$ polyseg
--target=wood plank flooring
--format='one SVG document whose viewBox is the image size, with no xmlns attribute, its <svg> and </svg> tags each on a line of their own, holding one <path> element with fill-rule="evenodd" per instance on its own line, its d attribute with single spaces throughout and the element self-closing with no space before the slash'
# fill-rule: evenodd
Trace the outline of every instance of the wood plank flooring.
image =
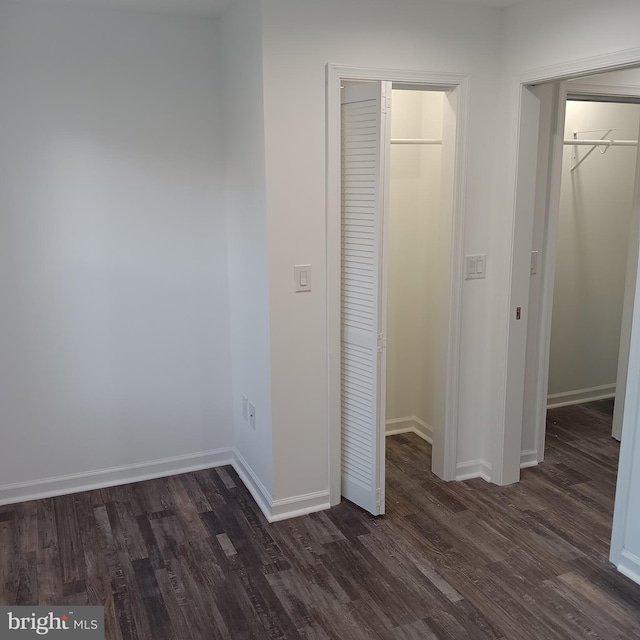
<svg viewBox="0 0 640 640">
<path fill-rule="evenodd" d="M 619 445 L 609 437 L 612 403 L 607 401 L 549 411 L 546 462 L 524 472 L 521 484 L 501 488 L 479 480 L 446 484 L 429 473 L 430 447 L 413 434 L 387 438 L 387 516 L 374 518 L 347 502 L 332 510 L 269 525 L 232 469 L 228 467 L 56 498 L 0 507 L 0 604 L 98 604 L 106 606 L 106 630 L 109 640 L 176 640 L 290 638 L 350 640 L 471 639 L 485 640 L 634 639 L 640 638 L 640 587 L 617 573 L 607 561 Z"/>
</svg>

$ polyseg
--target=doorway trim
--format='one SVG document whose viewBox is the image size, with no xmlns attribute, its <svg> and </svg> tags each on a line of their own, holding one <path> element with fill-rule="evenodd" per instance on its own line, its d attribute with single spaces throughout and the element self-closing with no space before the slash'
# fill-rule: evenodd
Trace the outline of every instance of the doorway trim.
<svg viewBox="0 0 640 640">
<path fill-rule="evenodd" d="M 538 304 L 539 312 L 537 326 L 537 351 L 530 357 L 536 360 L 533 365 L 536 369 L 534 387 L 529 391 L 535 398 L 535 427 L 536 463 L 543 461 L 546 436 L 546 419 L 553 301 L 560 202 L 560 185 L 563 166 L 565 117 L 566 103 L 573 96 L 601 98 L 606 102 L 606 98 L 640 97 L 640 86 L 631 86 L 608 84 L 590 84 L 586 81 L 578 83 L 559 83 L 553 98 L 553 107 L 555 120 L 552 124 L 551 160 L 548 166 L 544 239 L 541 248 L 542 261 L 541 265 L 543 278 Z M 631 324 L 631 318 L 625 317 L 633 313 L 632 306 L 625 301 L 623 323 Z M 632 270 L 628 263 L 626 278 L 635 278 L 635 262 Z M 527 359 L 525 367 L 531 364 Z M 616 386 L 616 396 L 620 392 Z M 525 387 L 525 395 L 529 392 Z"/>
<path fill-rule="evenodd" d="M 458 432 L 459 372 L 461 331 L 462 289 L 464 237 L 464 199 L 466 179 L 467 126 L 469 113 L 469 76 L 464 74 L 358 67 L 328 64 L 326 68 L 326 186 L 327 279 L 328 373 L 328 450 L 330 497 L 331 506 L 338 505 L 341 499 L 341 413 L 340 306 L 341 205 L 340 144 L 340 85 L 342 81 L 388 81 L 434 90 L 452 90 L 455 94 L 456 105 L 452 201 L 451 255 L 449 288 L 450 296 L 450 328 L 447 349 L 446 400 L 443 438 L 434 439 L 433 471 L 445 480 L 454 480 L 456 476 Z"/>
<path fill-rule="evenodd" d="M 635 306 L 626 400 L 630 411 L 625 411 L 613 523 L 610 560 L 620 571 L 640 580 L 640 559 L 625 551 L 625 545 L 630 496 L 633 455 L 640 444 L 639 429 L 636 420 L 640 407 L 640 316 Z M 502 388 L 504 392 L 504 411 L 500 427 L 501 456 L 493 462 L 502 474 L 507 472 L 519 477 L 520 450 L 510 443 L 521 442 L 525 359 L 522 332 L 509 321 L 506 326 L 507 364 Z M 514 162 L 523 150 L 519 133 L 522 129 L 522 95 L 528 86 L 542 83 L 559 82 L 587 75 L 614 71 L 640 66 L 640 47 L 596 56 L 574 60 L 524 73 L 516 79 L 509 90 L 515 101 L 518 129 L 514 134 L 515 145 L 508 151 Z M 529 211 L 519 209 L 517 196 L 521 189 L 515 178 L 519 177 L 515 161 L 513 171 L 508 177 L 513 189 L 513 205 L 511 210 L 512 240 L 509 250 L 510 278 L 511 283 L 506 311 L 509 318 L 512 305 L 526 295 L 528 300 L 530 260 L 529 255 L 517 255 L 515 248 L 527 243 L 531 247 L 532 219 L 519 223 L 519 219 L 533 214 L 533 208 Z M 510 379 L 518 380 L 519 389 L 508 385 Z M 535 176 L 527 175 L 526 180 L 535 180 Z M 640 282 L 636 279 L 636 297 Z M 523 339 L 526 344 L 526 326 Z M 519 420 L 512 420 L 516 416 L 520 416 Z"/>
</svg>

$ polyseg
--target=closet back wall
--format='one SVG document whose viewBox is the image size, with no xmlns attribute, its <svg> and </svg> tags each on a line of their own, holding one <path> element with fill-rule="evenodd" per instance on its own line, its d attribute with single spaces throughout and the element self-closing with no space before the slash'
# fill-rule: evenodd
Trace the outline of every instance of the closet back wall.
<svg viewBox="0 0 640 640">
<path fill-rule="evenodd" d="M 123 10 L 0 3 L 0 141 L 0 296 L 3 317 L 0 338 L 0 502 L 54 490 L 67 490 L 105 480 L 114 481 L 216 461 L 218 454 L 228 459 L 232 443 L 228 295 L 224 210 L 222 206 L 221 105 L 217 27 L 214 21 Z"/>
<path fill-rule="evenodd" d="M 573 156 L 580 160 L 591 148 L 565 146 L 563 163 L 554 294 L 548 394 L 550 404 L 597 397 L 615 392 L 627 255 L 635 177 L 636 147 L 612 147 L 603 155 L 596 150 L 572 172 Z M 572 139 L 574 131 L 579 131 L 578 138 L 600 138 L 607 132 L 594 130 L 616 128 L 607 138 L 637 140 L 640 117 L 640 105 L 568 101 L 564 137 Z"/>
<path fill-rule="evenodd" d="M 387 429 L 415 427 L 430 434 L 433 424 L 433 389 L 435 376 L 445 374 L 434 370 L 433 354 L 437 339 L 430 320 L 435 306 L 441 303 L 436 296 L 438 265 L 437 226 L 439 222 L 441 182 L 441 146 L 391 144 L 391 174 L 389 216 L 388 283 L 387 401 Z M 392 138 L 442 138 L 443 93 L 394 90 L 392 102 Z"/>
</svg>

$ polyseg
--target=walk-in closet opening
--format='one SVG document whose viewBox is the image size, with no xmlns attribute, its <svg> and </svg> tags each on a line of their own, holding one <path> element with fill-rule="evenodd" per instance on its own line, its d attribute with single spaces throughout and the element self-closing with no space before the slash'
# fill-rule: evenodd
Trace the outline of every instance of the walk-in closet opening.
<svg viewBox="0 0 640 640">
<path fill-rule="evenodd" d="M 637 187 L 640 116 L 640 72 L 634 69 L 578 78 L 564 83 L 551 83 L 531 88 L 540 100 L 540 134 L 538 150 L 538 181 L 533 229 L 527 336 L 527 357 L 521 450 L 522 468 L 544 461 L 548 411 L 595 402 L 594 409 L 602 410 L 603 428 L 619 442 L 624 408 L 639 245 L 640 197 Z"/>
<path fill-rule="evenodd" d="M 536 201 L 534 218 L 527 334 L 527 356 L 521 451 L 521 468 L 544 463 L 532 473 L 540 474 L 540 481 L 588 500 L 595 508 L 590 536 L 610 541 L 620 454 L 620 439 L 626 388 L 638 263 L 640 211 L 638 185 L 638 140 L 640 125 L 640 73 L 628 70 L 533 87 L 529 90 L 538 97 L 540 106 L 540 135 L 538 147 Z"/>
<path fill-rule="evenodd" d="M 568 505 L 568 496 L 574 496 L 594 511 L 584 534 L 610 546 L 609 560 L 623 573 L 637 581 L 639 566 L 635 534 L 638 530 L 637 500 L 638 496 L 637 470 L 640 460 L 638 429 L 640 410 L 640 332 L 638 258 L 640 246 L 640 176 L 638 119 L 625 132 L 609 112 L 618 103 L 633 111 L 640 98 L 640 69 L 638 56 L 580 58 L 567 65 L 542 68 L 522 79 L 519 85 L 519 117 L 515 160 L 514 227 L 510 304 L 514 320 L 522 307 L 525 325 L 510 321 L 508 331 L 509 352 L 507 378 L 506 418 L 520 416 L 522 429 L 505 429 L 504 448 L 496 466 L 506 480 L 532 479 L 544 488 L 549 498 L 549 510 L 568 522 L 578 515 Z M 597 319 L 609 302 L 589 293 L 594 285 L 601 286 L 611 262 L 618 265 L 624 279 L 618 339 L 617 366 L 608 368 L 609 377 L 596 381 L 583 380 L 562 389 L 557 386 L 562 371 L 551 372 L 551 342 L 567 341 L 567 349 L 588 326 L 586 313 Z M 621 170 L 632 176 L 627 205 L 619 205 L 619 193 L 613 199 L 600 179 L 608 170 L 617 179 Z M 570 263 L 569 256 L 555 250 L 565 235 L 572 243 L 592 236 L 595 249 L 586 247 Z M 558 291 L 554 299 L 556 262 L 569 264 L 565 272 L 574 278 L 557 310 Z M 630 217 L 627 237 L 615 245 L 608 237 L 614 216 Z M 583 211 L 598 206 L 600 227 L 588 232 Z M 561 304 L 571 307 L 564 337 L 557 333 Z M 580 353 L 582 374 L 594 374 L 600 366 Z M 613 414 L 622 408 L 620 442 L 612 436 Z M 567 123 L 565 116 L 575 108 L 583 110 L 585 122 Z M 603 328 L 589 346 L 598 357 L 605 332 Z M 571 218 L 561 223 L 561 202 L 569 198 Z M 600 103 L 607 120 L 590 121 L 597 106 L 588 103 Z M 625 169 L 601 169 L 619 161 L 628 152 Z M 614 397 L 593 400 L 599 392 L 609 395 L 615 383 Z M 548 409 L 548 403 L 581 402 Z M 606 248 L 611 251 L 605 258 L 600 251 Z M 567 414 L 584 411 L 582 416 Z"/>
<path fill-rule="evenodd" d="M 628 300 L 625 315 L 625 291 L 632 292 L 635 286 L 637 249 L 629 244 L 637 243 L 633 215 L 638 130 L 640 123 L 640 105 L 629 100 L 612 102 L 606 99 L 572 95 L 568 82 L 569 98 L 566 105 L 564 147 L 557 235 L 549 366 L 548 407 L 553 408 L 607 399 L 612 412 L 615 398 L 621 400 L 617 408 L 622 409 L 629 339 L 622 327 L 629 326 L 632 300 Z M 616 412 L 612 435 L 620 441 L 622 410 Z M 592 144 L 600 139 L 607 140 L 606 144 Z"/>
</svg>

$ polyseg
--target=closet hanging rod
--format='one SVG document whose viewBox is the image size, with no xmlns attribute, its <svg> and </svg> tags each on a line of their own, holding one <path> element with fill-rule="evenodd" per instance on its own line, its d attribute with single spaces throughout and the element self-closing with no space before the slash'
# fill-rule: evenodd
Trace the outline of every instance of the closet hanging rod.
<svg viewBox="0 0 640 640">
<path fill-rule="evenodd" d="M 615 130 L 610 128 L 601 138 L 596 140 L 578 139 L 575 137 L 572 139 L 565 139 L 564 144 L 568 146 L 591 146 L 591 149 L 575 164 L 570 168 L 572 173 L 598 148 L 603 155 L 612 146 L 622 146 L 635 147 L 639 144 L 637 140 L 620 140 L 608 139 L 605 137 Z M 576 158 L 574 151 L 574 161 Z"/>
<path fill-rule="evenodd" d="M 431 145 L 435 145 L 442 144 L 442 139 L 415 138 L 391 138 L 391 144 L 401 144 L 418 145 L 422 144 Z"/>
<path fill-rule="evenodd" d="M 564 145 L 575 146 L 638 146 L 638 140 L 617 140 L 595 139 L 564 139 Z"/>
</svg>

